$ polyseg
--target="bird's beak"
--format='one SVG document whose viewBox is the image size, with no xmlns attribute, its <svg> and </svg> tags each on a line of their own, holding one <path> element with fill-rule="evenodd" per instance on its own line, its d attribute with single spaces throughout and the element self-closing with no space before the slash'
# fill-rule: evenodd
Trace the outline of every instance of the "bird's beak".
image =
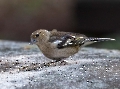
<svg viewBox="0 0 120 89">
<path fill-rule="evenodd" d="M 32 45 L 36 43 L 37 42 L 36 39 L 32 39 L 31 37 L 31 42 L 28 44 Z"/>
<path fill-rule="evenodd" d="M 29 45 L 33 45 L 32 41 L 31 43 L 30 41 Z"/>
</svg>

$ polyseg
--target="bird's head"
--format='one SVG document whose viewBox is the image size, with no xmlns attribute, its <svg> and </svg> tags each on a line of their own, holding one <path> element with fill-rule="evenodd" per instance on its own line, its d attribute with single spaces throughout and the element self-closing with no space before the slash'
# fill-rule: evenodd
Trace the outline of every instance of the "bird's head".
<svg viewBox="0 0 120 89">
<path fill-rule="evenodd" d="M 49 31 L 44 29 L 39 29 L 41 30 L 37 30 L 32 33 L 30 37 L 31 37 L 31 44 L 37 44 L 42 43 L 48 41 L 50 36 L 50 32 Z"/>
</svg>

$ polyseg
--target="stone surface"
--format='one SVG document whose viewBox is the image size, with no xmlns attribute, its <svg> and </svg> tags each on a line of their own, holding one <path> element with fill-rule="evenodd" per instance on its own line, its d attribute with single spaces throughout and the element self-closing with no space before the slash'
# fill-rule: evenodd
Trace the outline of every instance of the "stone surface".
<svg viewBox="0 0 120 89">
<path fill-rule="evenodd" d="M 30 45 L 27 43 L 20 42 L 4 41 L 1 40 L 0 43 L 0 88 L 3 89 L 120 89 L 120 51 L 118 50 L 112 50 L 102 49 L 90 48 L 86 47 L 81 49 L 78 53 L 71 57 L 65 59 L 66 63 L 59 63 L 61 62 L 56 63 L 54 62 L 52 63 L 50 59 L 46 58 L 39 50 L 36 45 Z"/>
</svg>

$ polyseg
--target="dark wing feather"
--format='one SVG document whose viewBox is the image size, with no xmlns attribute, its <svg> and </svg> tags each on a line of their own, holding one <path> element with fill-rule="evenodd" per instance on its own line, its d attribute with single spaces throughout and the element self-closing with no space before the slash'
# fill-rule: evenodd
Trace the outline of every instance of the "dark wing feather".
<svg viewBox="0 0 120 89">
<path fill-rule="evenodd" d="M 81 43 L 86 37 L 86 36 L 82 34 L 74 33 L 68 32 L 64 32 L 54 31 L 56 32 L 51 32 L 51 36 L 50 37 L 49 42 L 55 42 L 57 40 L 62 41 L 57 45 L 57 49 L 58 47 L 59 49 L 67 47 L 80 45 L 80 41 L 81 39 Z"/>
</svg>

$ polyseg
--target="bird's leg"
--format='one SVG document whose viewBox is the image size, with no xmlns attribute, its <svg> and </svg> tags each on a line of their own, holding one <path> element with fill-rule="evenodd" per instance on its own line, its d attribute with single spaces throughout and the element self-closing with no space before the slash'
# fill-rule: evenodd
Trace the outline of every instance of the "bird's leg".
<svg viewBox="0 0 120 89">
<path fill-rule="evenodd" d="M 57 63 L 59 65 L 64 65 L 68 64 L 65 60 L 64 62 L 64 58 L 60 58 L 56 59 L 55 63 Z"/>
<path fill-rule="evenodd" d="M 56 64 L 62 63 L 59 61 L 63 60 L 60 58 L 56 58 L 58 59 L 52 59 L 55 61 L 51 61 L 47 63 L 44 63 L 43 66 L 56 66 Z"/>
<path fill-rule="evenodd" d="M 57 62 L 58 62 L 62 60 L 61 58 L 56 58 L 58 59 L 54 59 L 56 63 Z"/>
</svg>

